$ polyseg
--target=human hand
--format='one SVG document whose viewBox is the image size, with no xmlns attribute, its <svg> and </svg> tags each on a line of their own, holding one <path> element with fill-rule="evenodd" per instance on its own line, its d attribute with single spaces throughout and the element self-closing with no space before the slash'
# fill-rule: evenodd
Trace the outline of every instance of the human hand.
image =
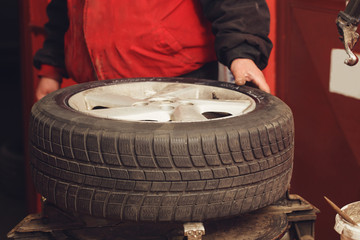
<svg viewBox="0 0 360 240">
<path fill-rule="evenodd" d="M 235 83 L 238 85 L 244 85 L 248 80 L 248 82 L 252 82 L 262 90 L 268 93 L 270 93 L 270 88 L 266 81 L 266 80 L 262 72 L 251 59 L 242 59 L 238 58 L 238 59 L 233 60 L 231 64 L 230 69 L 235 79 Z"/>
<path fill-rule="evenodd" d="M 37 101 L 39 100 L 48 94 L 59 89 L 60 87 L 60 83 L 56 80 L 51 78 L 45 77 L 41 77 L 39 81 L 38 85 L 35 92 L 35 96 Z"/>
</svg>

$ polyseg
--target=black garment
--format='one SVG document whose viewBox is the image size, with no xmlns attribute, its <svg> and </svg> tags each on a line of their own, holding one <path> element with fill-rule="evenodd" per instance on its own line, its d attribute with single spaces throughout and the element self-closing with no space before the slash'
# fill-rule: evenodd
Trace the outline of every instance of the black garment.
<svg viewBox="0 0 360 240">
<path fill-rule="evenodd" d="M 56 67 L 65 69 L 64 44 L 64 37 L 67 30 L 69 26 L 69 22 L 67 12 L 67 0 L 52 0 L 47 7 L 47 13 L 49 20 L 44 26 L 47 34 L 43 47 L 37 51 L 34 57 L 34 66 L 39 69 L 43 63 L 49 65 Z"/>
<path fill-rule="evenodd" d="M 218 80 L 218 63 L 217 61 L 213 61 L 207 63 L 200 68 L 196 70 L 186 74 L 179 76 L 181 77 L 188 78 L 207 79 L 214 80 Z"/>
<path fill-rule="evenodd" d="M 199 0 L 202 4 L 206 17 L 212 22 L 213 32 L 216 36 L 215 43 L 215 48 L 217 56 L 220 62 L 226 66 L 230 67 L 232 61 L 236 58 L 245 58 L 252 59 L 260 69 L 264 69 L 267 65 L 272 47 L 272 43 L 268 37 L 269 31 L 270 15 L 266 0 Z"/>
<path fill-rule="evenodd" d="M 265 0 L 200 0 L 206 17 L 212 22 L 212 29 L 216 37 L 215 42 L 215 50 L 219 61 L 225 65 L 230 67 L 232 61 L 237 58 L 245 58 L 252 59 L 259 68 L 263 70 L 266 66 L 272 48 L 272 44 L 268 37 L 269 32 L 270 14 Z M 67 14 L 67 0 L 52 0 L 47 7 L 47 13 L 49 17 L 49 21 L 45 26 L 48 35 L 44 43 L 43 48 L 38 51 L 34 58 L 34 63 L 35 67 L 40 68 L 42 64 L 52 65 L 56 67 L 65 68 L 64 53 L 64 35 L 68 28 L 69 24 Z"/>
</svg>

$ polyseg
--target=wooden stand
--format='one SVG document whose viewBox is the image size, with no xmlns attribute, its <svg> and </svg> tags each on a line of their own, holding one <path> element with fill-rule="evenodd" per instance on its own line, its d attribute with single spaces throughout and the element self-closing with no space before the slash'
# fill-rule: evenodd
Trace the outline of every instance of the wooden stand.
<svg viewBox="0 0 360 240">
<path fill-rule="evenodd" d="M 31 240 L 53 239 L 60 240 L 66 239 L 83 240 L 87 239 L 136 240 L 182 240 L 186 239 L 223 240 L 230 240 L 234 239 L 238 240 L 253 239 L 286 240 L 290 239 L 305 240 L 313 240 L 315 233 L 314 227 L 316 214 L 320 211 L 298 195 L 289 194 L 275 204 L 262 209 L 233 218 L 199 223 L 134 223 L 114 221 L 86 216 L 78 216 L 64 212 L 51 204 L 44 202 L 42 214 L 30 214 L 24 219 L 8 234 L 8 238 L 12 239 Z"/>
</svg>

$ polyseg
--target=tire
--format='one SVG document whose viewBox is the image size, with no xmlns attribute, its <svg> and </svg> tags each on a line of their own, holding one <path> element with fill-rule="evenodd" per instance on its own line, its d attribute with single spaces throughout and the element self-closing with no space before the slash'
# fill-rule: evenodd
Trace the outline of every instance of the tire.
<svg viewBox="0 0 360 240">
<path fill-rule="evenodd" d="M 294 139 L 294 129 L 292 113 L 288 106 L 276 97 L 253 88 L 215 81 L 188 79 L 151 78 L 153 79 L 131 79 L 99 81 L 81 84 L 62 89 L 48 95 L 34 105 L 31 112 L 30 129 L 31 168 L 37 191 L 52 203 L 67 211 L 109 219 L 128 221 L 155 222 L 174 222 L 201 221 L 235 216 L 267 206 L 275 202 L 285 194 L 291 178 L 293 163 Z M 243 94 L 254 100 L 255 106 L 251 112 L 238 116 L 227 116 L 205 121 L 165 122 L 115 120 L 89 115 L 70 107 L 69 99 L 79 93 L 105 86 L 120 87 L 138 83 L 178 83 L 201 87 L 214 87 L 220 91 L 225 90 Z"/>
</svg>

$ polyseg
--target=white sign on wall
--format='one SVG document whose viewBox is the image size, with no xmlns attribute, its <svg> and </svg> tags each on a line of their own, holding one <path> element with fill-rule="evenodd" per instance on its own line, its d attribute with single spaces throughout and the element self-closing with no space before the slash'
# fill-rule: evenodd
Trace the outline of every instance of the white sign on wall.
<svg viewBox="0 0 360 240">
<path fill-rule="evenodd" d="M 355 99 L 360 99 L 360 62 L 353 66 L 349 66 L 344 63 L 344 61 L 348 56 L 344 49 L 332 49 L 331 54 L 330 78 L 329 91 L 333 93 L 336 93 L 350 97 L 357 98 Z M 360 60 L 360 55 L 356 54 L 359 58 Z"/>
</svg>

